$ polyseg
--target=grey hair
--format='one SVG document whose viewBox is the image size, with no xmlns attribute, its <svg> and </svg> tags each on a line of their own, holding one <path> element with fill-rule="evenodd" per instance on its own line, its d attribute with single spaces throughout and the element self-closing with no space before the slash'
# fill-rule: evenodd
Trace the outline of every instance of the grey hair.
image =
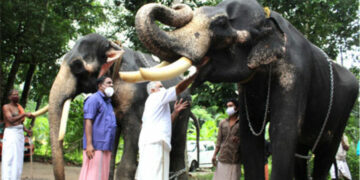
<svg viewBox="0 0 360 180">
<path fill-rule="evenodd" d="M 155 89 L 156 83 L 161 81 L 150 81 L 147 85 L 147 92 L 150 96 L 151 92 L 151 89 Z"/>
</svg>

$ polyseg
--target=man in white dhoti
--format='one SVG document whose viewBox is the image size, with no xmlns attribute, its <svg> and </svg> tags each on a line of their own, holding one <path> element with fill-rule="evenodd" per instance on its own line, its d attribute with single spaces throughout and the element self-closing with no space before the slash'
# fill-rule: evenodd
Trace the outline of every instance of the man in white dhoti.
<svg viewBox="0 0 360 180">
<path fill-rule="evenodd" d="M 171 117 L 169 102 L 176 100 L 177 95 L 184 91 L 193 80 L 195 79 L 196 75 L 193 76 L 181 82 L 177 85 L 166 90 L 159 81 L 155 82 L 150 82 L 147 87 L 149 96 L 145 103 L 145 107 L 142 119 L 142 127 L 139 139 L 139 162 L 135 180 L 136 179 L 141 180 L 169 180 L 169 161 L 170 163 L 169 155 L 171 148 L 171 121 L 175 119 Z M 180 103 L 181 106 L 186 106 L 186 103 Z M 205 60 L 203 64 L 206 64 L 207 60 Z"/>
<path fill-rule="evenodd" d="M 2 170 L 1 174 L 2 176 L 2 180 L 20 180 L 22 171 L 23 164 L 24 150 L 24 131 L 31 135 L 31 131 L 27 129 L 23 126 L 24 118 L 27 117 L 34 118 L 30 113 L 25 113 L 23 108 L 18 103 L 19 99 L 17 90 L 11 90 L 9 94 L 9 98 L 10 102 L 9 104 L 5 104 L 2 109 L 3 111 L 3 116 L 5 125 L 5 129 L 3 138 L 2 155 Z"/>
<path fill-rule="evenodd" d="M 337 152 L 336 157 L 336 162 L 338 171 L 337 172 L 338 178 L 342 178 L 347 180 L 351 180 L 352 179 L 350 171 L 346 161 L 346 156 L 347 152 L 349 149 L 349 145 L 347 136 L 344 134 L 343 136 Z M 336 166 L 332 165 L 330 171 L 331 179 L 337 179 L 335 172 L 335 167 Z"/>
</svg>

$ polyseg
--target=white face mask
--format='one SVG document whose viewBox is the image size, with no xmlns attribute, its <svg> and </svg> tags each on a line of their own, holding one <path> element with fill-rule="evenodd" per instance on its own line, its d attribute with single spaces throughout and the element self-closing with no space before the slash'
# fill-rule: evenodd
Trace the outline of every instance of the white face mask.
<svg viewBox="0 0 360 180">
<path fill-rule="evenodd" d="M 226 113 L 230 116 L 234 115 L 235 113 L 236 112 L 234 107 L 229 107 L 226 109 Z"/>
<path fill-rule="evenodd" d="M 105 88 L 104 92 L 107 97 L 112 97 L 113 93 L 114 93 L 114 89 L 112 87 L 108 87 L 106 88 Z"/>
</svg>

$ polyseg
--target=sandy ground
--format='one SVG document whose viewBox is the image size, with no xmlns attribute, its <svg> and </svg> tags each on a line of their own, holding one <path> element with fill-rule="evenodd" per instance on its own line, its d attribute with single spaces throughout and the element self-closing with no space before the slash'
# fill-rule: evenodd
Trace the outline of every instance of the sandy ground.
<svg viewBox="0 0 360 180">
<path fill-rule="evenodd" d="M 21 180 L 32 180 L 30 179 L 37 180 L 54 180 L 52 165 L 50 164 L 41 163 L 37 162 L 33 162 L 33 172 L 31 169 L 31 163 L 29 162 L 24 162 L 22 176 Z M 81 167 L 69 166 L 65 166 L 65 171 L 66 179 L 71 180 L 77 180 L 80 173 Z M 1 175 L 1 170 L 0 172 Z M 1 165 L 0 168 L 1 169 Z"/>
</svg>

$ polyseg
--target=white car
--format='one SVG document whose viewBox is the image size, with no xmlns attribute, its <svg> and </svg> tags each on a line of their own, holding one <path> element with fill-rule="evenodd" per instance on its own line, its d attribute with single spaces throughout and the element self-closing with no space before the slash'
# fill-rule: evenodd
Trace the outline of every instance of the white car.
<svg viewBox="0 0 360 180">
<path fill-rule="evenodd" d="M 187 148 L 188 162 L 188 166 L 190 171 L 194 171 L 197 167 L 206 168 L 204 167 L 211 168 L 212 166 L 212 158 L 215 151 L 215 143 L 211 141 L 199 141 L 199 150 L 200 148 L 199 157 L 199 163 L 197 159 L 197 154 L 196 141 L 187 141 Z"/>
</svg>

